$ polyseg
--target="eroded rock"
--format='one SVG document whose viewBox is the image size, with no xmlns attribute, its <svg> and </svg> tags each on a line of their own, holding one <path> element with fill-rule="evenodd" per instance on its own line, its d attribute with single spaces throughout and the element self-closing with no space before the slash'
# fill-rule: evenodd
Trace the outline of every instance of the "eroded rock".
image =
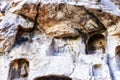
<svg viewBox="0 0 120 80">
<path fill-rule="evenodd" d="M 1 60 L 0 67 L 0 80 L 14 79 L 18 79 L 33 80 L 44 78 L 49 79 L 61 79 L 61 74 L 63 80 L 69 79 L 78 80 L 90 80 L 88 79 L 95 80 L 119 80 L 120 71 L 119 70 L 119 48 L 117 51 L 116 49 L 120 44 L 120 20 L 119 9 L 112 2 L 113 8 L 110 5 L 106 4 L 106 0 L 92 0 L 94 1 L 86 0 L 76 0 L 74 3 L 74 0 L 66 0 L 69 2 L 66 3 L 54 0 L 47 1 L 52 3 L 46 3 L 42 0 L 15 0 L 9 3 L 9 5 L 5 4 L 4 6 L 0 7 L 1 11 L 0 18 L 0 60 Z M 47 76 L 49 75 L 58 75 L 56 76 Z M 63 76 L 68 76 L 67 78 L 63 78 Z M 111 5 L 111 1 L 109 1 Z"/>
<path fill-rule="evenodd" d="M 19 29 L 19 25 L 22 26 L 20 27 L 24 29 L 22 30 L 32 29 L 34 24 L 33 22 L 28 22 L 28 20 L 26 20 L 20 16 L 10 13 L 8 13 L 1 22 L 0 25 L 0 32 L 1 38 L 0 36 L 1 41 L 0 46 L 0 52 L 6 52 L 7 51 L 14 45 L 15 41 L 16 35 Z"/>
</svg>

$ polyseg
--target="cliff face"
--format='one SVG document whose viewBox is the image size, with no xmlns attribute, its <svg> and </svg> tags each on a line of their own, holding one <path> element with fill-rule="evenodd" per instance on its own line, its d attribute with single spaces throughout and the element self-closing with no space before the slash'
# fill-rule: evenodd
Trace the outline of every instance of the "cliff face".
<svg viewBox="0 0 120 80">
<path fill-rule="evenodd" d="M 0 80 L 53 80 L 51 79 L 60 80 L 119 80 L 120 78 L 120 20 L 120 16 L 119 3 L 116 3 L 116 1 L 102 0 L 92 0 L 94 1 L 86 0 L 81 1 L 77 0 L 76 1 L 72 0 L 70 1 L 68 0 L 66 4 L 65 1 L 58 1 L 52 0 L 47 2 L 43 1 L 35 0 L 15 0 L 11 1 L 1 1 L 0 11 L 1 9 L 0 18 L 0 61 L 1 59 L 0 68 Z"/>
</svg>

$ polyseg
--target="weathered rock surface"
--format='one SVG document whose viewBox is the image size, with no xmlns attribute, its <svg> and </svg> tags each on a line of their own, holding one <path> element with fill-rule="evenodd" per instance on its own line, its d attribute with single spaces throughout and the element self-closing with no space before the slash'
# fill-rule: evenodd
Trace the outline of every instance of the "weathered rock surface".
<svg viewBox="0 0 120 80">
<path fill-rule="evenodd" d="M 67 0 L 67 4 L 66 1 L 54 0 L 48 0 L 46 3 L 45 0 L 14 0 L 12 1 L 0 1 L 0 41 L 0 80 L 45 80 L 43 79 L 49 80 L 53 79 L 58 80 L 112 80 L 120 80 L 120 14 L 119 1 L 115 0 Z"/>
<path fill-rule="evenodd" d="M 27 20 L 26 20 L 20 16 L 10 13 L 7 13 L 3 19 L 0 24 L 0 52 L 5 52 L 9 50 L 14 44 L 16 36 L 17 33 L 21 25 L 21 29 L 22 27 L 24 31 L 25 30 L 32 29 L 34 24 L 34 23 Z"/>
</svg>

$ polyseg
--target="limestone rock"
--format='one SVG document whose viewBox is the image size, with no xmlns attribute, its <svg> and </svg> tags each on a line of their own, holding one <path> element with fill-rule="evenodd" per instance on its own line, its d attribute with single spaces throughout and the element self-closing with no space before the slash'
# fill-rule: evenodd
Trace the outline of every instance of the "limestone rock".
<svg viewBox="0 0 120 80">
<path fill-rule="evenodd" d="M 90 15 L 89 14 L 85 9 L 84 7 L 72 6 L 73 5 L 57 4 L 49 4 L 41 6 L 39 12 L 37 12 L 41 15 L 38 16 L 38 22 L 40 26 L 40 28 L 42 28 L 46 33 L 51 34 L 51 32 L 53 36 L 58 36 L 56 37 L 64 36 L 62 37 L 67 36 L 77 36 L 79 35 L 78 32 L 79 31 L 86 33 L 93 32 L 99 30 L 100 30 L 99 26 L 94 20 L 93 21 L 94 17 Z"/>
<path fill-rule="evenodd" d="M 11 47 L 12 49 L 13 44 L 14 46 L 16 35 L 19 29 L 19 25 L 20 26 L 25 30 L 26 29 L 32 29 L 33 27 L 33 23 L 32 22 L 28 22 L 20 16 L 10 13 L 8 13 L 1 22 L 0 25 L 0 37 L 1 35 L 0 40 L 1 38 L 0 47 L 0 52 L 5 52 L 9 50 Z"/>
<path fill-rule="evenodd" d="M 0 62 L 0 80 L 39 80 L 43 79 L 50 80 L 48 79 L 65 80 L 119 80 L 120 78 L 120 53 L 119 55 L 120 49 L 120 15 L 119 2 L 116 0 L 12 0 L 10 1 L 0 1 Z"/>
<path fill-rule="evenodd" d="M 22 8 L 18 11 L 14 12 L 16 13 L 23 16 L 28 18 L 34 21 L 35 21 L 35 18 L 37 14 L 37 10 L 35 9 L 37 9 L 37 5 L 33 4 L 24 4 Z"/>
</svg>

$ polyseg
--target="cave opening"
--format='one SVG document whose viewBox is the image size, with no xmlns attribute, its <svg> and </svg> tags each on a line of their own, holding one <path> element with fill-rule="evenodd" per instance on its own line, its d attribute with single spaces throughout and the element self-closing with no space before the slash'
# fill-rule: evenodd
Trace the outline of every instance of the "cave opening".
<svg viewBox="0 0 120 80">
<path fill-rule="evenodd" d="M 29 61 L 27 59 L 21 58 L 20 59 L 16 59 L 11 62 L 9 66 L 9 69 L 8 80 L 28 80 L 27 77 L 28 79 L 29 69 Z"/>
<path fill-rule="evenodd" d="M 87 48 L 87 54 L 101 53 L 105 53 L 106 43 L 105 38 L 103 34 L 96 34 L 92 36 L 88 39 Z"/>
<path fill-rule="evenodd" d="M 43 76 L 35 78 L 34 80 L 72 80 L 72 79 L 66 76 L 53 75 L 49 75 L 47 76 Z"/>
<path fill-rule="evenodd" d="M 116 47 L 115 52 L 116 53 L 115 56 L 116 60 L 116 64 L 117 70 L 119 70 L 120 72 L 120 45 Z"/>
</svg>

